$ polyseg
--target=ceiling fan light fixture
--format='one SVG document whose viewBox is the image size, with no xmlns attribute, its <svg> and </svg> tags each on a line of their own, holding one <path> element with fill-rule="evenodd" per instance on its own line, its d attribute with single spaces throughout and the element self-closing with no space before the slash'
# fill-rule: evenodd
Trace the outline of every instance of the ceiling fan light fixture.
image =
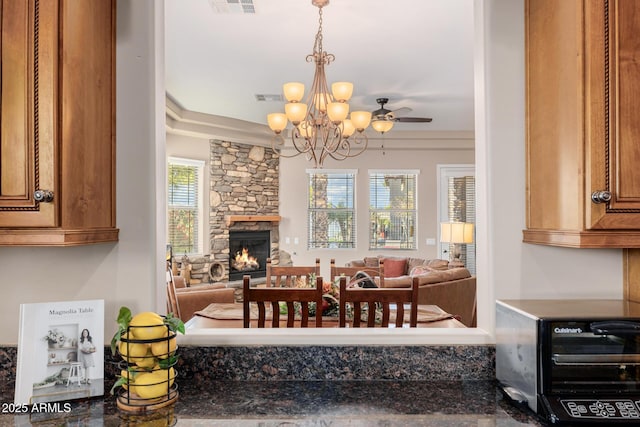
<svg viewBox="0 0 640 427">
<path fill-rule="evenodd" d="M 387 132 L 393 128 L 394 122 L 390 120 L 374 120 L 371 124 L 371 125 L 376 131 L 382 133 L 380 134 L 384 134 L 386 131 Z"/>
</svg>

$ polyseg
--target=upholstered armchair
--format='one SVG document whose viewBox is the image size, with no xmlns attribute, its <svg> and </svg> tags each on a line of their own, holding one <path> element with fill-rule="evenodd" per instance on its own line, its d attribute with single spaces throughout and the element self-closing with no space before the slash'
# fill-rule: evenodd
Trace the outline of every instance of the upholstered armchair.
<svg viewBox="0 0 640 427">
<path fill-rule="evenodd" d="M 167 284 L 168 310 L 185 322 L 192 318 L 195 312 L 203 309 L 212 303 L 235 303 L 234 288 L 228 288 L 223 284 L 211 284 L 186 287 L 184 278 L 179 276 L 173 276 L 169 270 L 167 280 Z"/>
</svg>

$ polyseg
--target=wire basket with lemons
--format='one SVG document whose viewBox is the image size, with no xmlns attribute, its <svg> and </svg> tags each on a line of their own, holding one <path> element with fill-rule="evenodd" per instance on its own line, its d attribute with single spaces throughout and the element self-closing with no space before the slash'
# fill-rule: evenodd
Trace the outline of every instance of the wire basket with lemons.
<svg viewBox="0 0 640 427">
<path fill-rule="evenodd" d="M 164 407 L 176 401 L 178 396 L 178 388 L 175 380 L 177 373 L 174 367 L 178 361 L 176 333 L 184 333 L 185 329 L 182 321 L 171 314 L 163 316 L 153 312 L 140 312 L 133 316 L 127 307 L 121 307 L 118 317 L 119 328 L 112 340 L 111 345 L 112 354 L 119 354 L 122 359 L 119 363 L 120 375 L 111 390 L 111 394 L 116 394 L 117 406 L 121 409 L 129 411 L 147 411 Z"/>
</svg>

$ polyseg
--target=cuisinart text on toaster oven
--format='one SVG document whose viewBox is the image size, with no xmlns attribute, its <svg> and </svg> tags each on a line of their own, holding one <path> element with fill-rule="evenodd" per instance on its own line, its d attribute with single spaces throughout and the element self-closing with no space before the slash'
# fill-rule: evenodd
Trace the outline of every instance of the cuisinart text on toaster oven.
<svg viewBox="0 0 640 427">
<path fill-rule="evenodd" d="M 552 424 L 565 424 L 640 425 L 640 304 L 622 300 L 498 300 L 496 307 L 496 376 L 503 390 L 512 399 L 526 404 L 535 412 Z"/>
</svg>

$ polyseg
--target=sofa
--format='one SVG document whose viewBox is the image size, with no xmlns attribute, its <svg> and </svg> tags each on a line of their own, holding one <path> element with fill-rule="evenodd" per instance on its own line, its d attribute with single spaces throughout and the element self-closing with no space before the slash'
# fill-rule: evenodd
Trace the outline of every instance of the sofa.
<svg viewBox="0 0 640 427">
<path fill-rule="evenodd" d="M 354 260 L 347 263 L 347 267 L 375 268 L 379 266 L 381 261 L 383 265 L 383 287 L 411 287 L 413 278 L 417 276 L 419 283 L 418 304 L 426 304 L 437 305 L 445 311 L 455 316 L 464 324 L 469 327 L 476 327 L 476 277 L 472 276 L 467 268 L 461 267 L 450 268 L 449 261 L 440 259 L 428 259 L 408 257 L 386 256 L 366 257 L 361 260 Z"/>
<path fill-rule="evenodd" d="M 223 284 L 218 283 L 214 284 L 196 285 L 187 288 L 184 277 L 178 276 L 173 276 L 173 280 L 168 282 L 168 309 L 185 322 L 192 318 L 195 312 L 203 309 L 212 303 L 235 303 L 235 290 L 232 288 L 228 288 Z"/>
</svg>

